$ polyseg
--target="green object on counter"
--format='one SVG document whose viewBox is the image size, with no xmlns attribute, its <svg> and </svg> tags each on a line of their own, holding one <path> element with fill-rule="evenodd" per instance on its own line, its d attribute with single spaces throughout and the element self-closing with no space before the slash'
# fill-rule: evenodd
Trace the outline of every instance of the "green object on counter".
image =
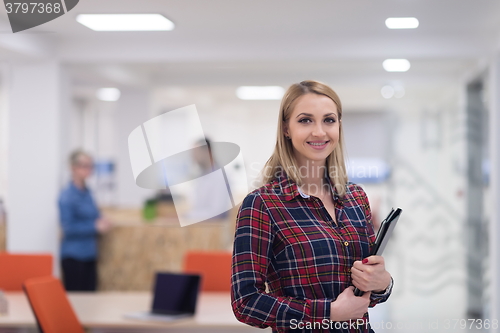
<svg viewBox="0 0 500 333">
<path fill-rule="evenodd" d="M 156 218 L 157 214 L 156 204 L 156 200 L 147 200 L 145 203 L 143 210 L 143 216 L 146 221 L 150 222 Z"/>
</svg>

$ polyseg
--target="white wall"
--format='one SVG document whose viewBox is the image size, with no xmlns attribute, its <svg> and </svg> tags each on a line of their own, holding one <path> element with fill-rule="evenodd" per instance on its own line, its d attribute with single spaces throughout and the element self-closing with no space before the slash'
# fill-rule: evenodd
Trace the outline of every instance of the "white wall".
<svg viewBox="0 0 500 333">
<path fill-rule="evenodd" d="M 394 140 L 395 148 L 392 163 L 395 170 L 390 184 L 392 205 L 404 209 L 395 234 L 395 242 L 388 247 L 387 261 L 395 280 L 395 290 L 390 303 L 392 320 L 419 321 L 438 319 L 464 318 L 466 307 L 466 249 L 464 244 L 465 186 L 465 140 L 464 105 L 460 102 L 463 98 L 459 85 L 455 85 L 448 95 L 413 105 L 409 104 L 398 113 L 398 120 Z M 424 128 L 429 126 L 436 133 L 431 134 Z M 432 116 L 436 112 L 440 116 Z"/>
<path fill-rule="evenodd" d="M 116 134 L 115 140 L 116 146 L 116 201 L 117 206 L 122 207 L 140 208 L 146 199 L 154 195 L 155 191 L 147 189 L 142 189 L 135 184 L 130 162 L 128 146 L 128 136 L 132 131 L 150 118 L 150 94 L 147 90 L 131 89 L 124 89 L 117 104 L 114 121 L 114 131 Z"/>
<path fill-rule="evenodd" d="M 8 83 L 9 107 L 8 122 L 9 126 L 8 141 L 9 145 L 8 166 L 8 188 L 7 207 L 9 215 L 7 234 L 7 250 L 13 252 L 49 252 L 55 255 L 55 264 L 57 262 L 59 243 L 57 202 L 61 172 L 61 108 L 64 97 L 62 86 L 63 82 L 60 64 L 52 61 L 27 64 L 16 64 L 9 67 Z M 58 271 L 57 263 L 54 270 Z"/>
<path fill-rule="evenodd" d="M 7 192 L 7 183 L 8 139 L 8 88 L 8 67 L 5 63 L 0 66 L 0 137 L 0 197 L 5 203 L 5 199 Z"/>
<path fill-rule="evenodd" d="M 500 320 L 500 243 L 499 235 L 500 231 L 500 129 L 500 57 L 498 55 L 491 60 L 489 75 L 489 94 L 490 125 L 489 130 L 491 174 L 490 175 L 490 205 L 491 209 L 489 234 L 490 238 L 489 245 L 490 257 L 489 264 L 491 288 L 488 318 L 495 318 Z M 500 328 L 495 331 L 499 332 Z"/>
</svg>

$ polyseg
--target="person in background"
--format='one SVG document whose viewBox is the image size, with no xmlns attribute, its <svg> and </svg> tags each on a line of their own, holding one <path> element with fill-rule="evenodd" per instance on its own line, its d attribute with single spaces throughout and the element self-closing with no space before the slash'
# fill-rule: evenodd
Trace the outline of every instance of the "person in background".
<svg viewBox="0 0 500 333">
<path fill-rule="evenodd" d="M 97 238 L 98 234 L 107 232 L 112 226 L 111 222 L 107 219 L 102 217 L 89 189 L 86 184 L 86 180 L 93 172 L 93 161 L 90 155 L 83 151 L 77 150 L 70 154 L 71 180 L 60 194 L 58 204 L 63 235 L 61 243 L 60 253 L 64 284 L 66 291 L 95 291 L 97 287 Z"/>
<path fill-rule="evenodd" d="M 190 202 L 190 210 L 186 215 L 187 218 L 198 219 L 203 219 L 208 216 L 211 218 L 224 220 L 230 215 L 228 210 L 232 207 L 227 205 L 227 199 L 229 194 L 229 188 L 227 183 L 215 183 L 206 178 L 203 182 L 199 183 L 199 187 L 193 189 L 192 194 L 187 198 Z M 212 151 L 211 140 L 206 137 L 197 141 L 197 144 L 202 144 L 192 151 L 193 160 L 197 166 L 197 171 L 196 178 L 209 174 L 220 169 Z"/>
</svg>

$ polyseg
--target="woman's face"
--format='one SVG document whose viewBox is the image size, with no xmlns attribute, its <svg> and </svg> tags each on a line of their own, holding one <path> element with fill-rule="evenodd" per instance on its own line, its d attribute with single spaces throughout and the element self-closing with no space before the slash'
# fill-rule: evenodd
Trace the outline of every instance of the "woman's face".
<svg viewBox="0 0 500 333">
<path fill-rule="evenodd" d="M 327 157 L 331 154 L 338 144 L 339 140 L 340 126 L 340 122 L 336 105 L 333 100 L 326 96 L 313 93 L 308 93 L 298 98 L 295 102 L 295 106 L 289 119 L 288 124 L 284 124 L 285 132 L 285 136 L 290 136 L 293 146 L 295 155 L 300 165 L 307 165 L 307 161 L 321 162 L 318 164 L 323 165 Z"/>
<path fill-rule="evenodd" d="M 83 180 L 87 178 L 92 174 L 93 170 L 93 163 L 92 159 L 88 156 L 84 155 L 80 155 L 78 158 L 77 162 L 72 168 L 73 175 L 79 179 Z"/>
<path fill-rule="evenodd" d="M 211 163 L 209 150 L 207 145 L 203 145 L 205 146 L 199 146 L 192 150 L 192 154 L 193 160 L 204 168 L 210 168 Z"/>
</svg>

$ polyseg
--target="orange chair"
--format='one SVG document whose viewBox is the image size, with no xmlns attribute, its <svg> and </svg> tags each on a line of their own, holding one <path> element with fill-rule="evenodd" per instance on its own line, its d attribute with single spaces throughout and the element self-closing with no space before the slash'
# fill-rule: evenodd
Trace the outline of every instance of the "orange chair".
<svg viewBox="0 0 500 333">
<path fill-rule="evenodd" d="M 0 254 L 0 289 L 8 291 L 22 291 L 22 285 L 26 279 L 36 277 L 51 275 L 53 267 L 53 258 L 51 254 L 13 254 L 4 252 Z"/>
<path fill-rule="evenodd" d="M 231 275 L 232 253 L 224 251 L 188 251 L 185 256 L 184 260 L 183 271 L 186 273 L 197 273 L 202 276 L 200 289 L 203 291 L 219 291 L 230 292 L 230 279 Z"/>
<path fill-rule="evenodd" d="M 24 286 L 24 290 L 27 296 L 32 309 L 35 315 L 39 328 L 42 333 L 83 333 L 85 332 L 76 315 L 66 295 L 65 289 L 59 279 L 51 276 L 32 278 L 25 281 Z"/>
</svg>

